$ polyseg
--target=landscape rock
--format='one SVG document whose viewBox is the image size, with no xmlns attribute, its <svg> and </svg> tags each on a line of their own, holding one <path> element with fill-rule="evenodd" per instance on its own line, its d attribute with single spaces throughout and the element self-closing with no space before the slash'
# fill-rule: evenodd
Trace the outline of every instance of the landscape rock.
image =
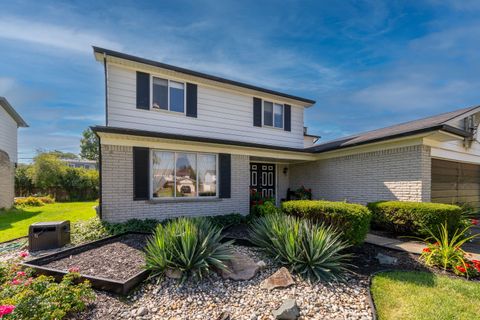
<svg viewBox="0 0 480 320">
<path fill-rule="evenodd" d="M 259 268 L 261 269 L 265 269 L 267 266 L 267 264 L 262 260 L 261 260 L 256 263 Z"/>
<path fill-rule="evenodd" d="M 276 288 L 286 288 L 294 284 L 295 283 L 290 273 L 287 268 L 283 267 L 277 271 L 261 283 L 261 288 L 265 289 L 272 290 Z"/>
<path fill-rule="evenodd" d="M 182 275 L 182 271 L 177 269 L 167 269 L 165 274 L 166 276 L 167 277 L 173 279 L 181 279 Z"/>
<path fill-rule="evenodd" d="M 144 316 L 148 314 L 148 309 L 144 307 L 141 307 L 137 309 L 137 311 L 136 315 L 139 316 Z"/>
<path fill-rule="evenodd" d="M 275 318 L 275 319 L 282 320 L 294 320 L 298 319 L 300 315 L 300 311 L 296 302 L 296 300 L 292 299 L 288 299 L 283 302 L 283 303 L 280 307 L 280 308 L 272 312 Z"/>
<path fill-rule="evenodd" d="M 395 257 L 391 257 L 391 256 L 380 253 L 378 253 L 375 257 L 379 262 L 382 265 L 396 265 L 398 261 L 399 260 Z"/>
<path fill-rule="evenodd" d="M 239 253 L 235 253 L 231 261 L 227 263 L 228 270 L 222 270 L 222 277 L 225 279 L 230 279 L 238 281 L 248 280 L 253 278 L 259 270 L 259 266 L 255 262 L 253 259 L 246 255 Z"/>
</svg>

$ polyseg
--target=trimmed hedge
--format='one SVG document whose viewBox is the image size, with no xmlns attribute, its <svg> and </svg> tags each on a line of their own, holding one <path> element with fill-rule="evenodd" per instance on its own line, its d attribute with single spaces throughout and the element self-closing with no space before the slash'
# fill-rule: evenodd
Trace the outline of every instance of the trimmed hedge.
<svg viewBox="0 0 480 320">
<path fill-rule="evenodd" d="M 397 201 L 380 201 L 378 202 L 370 203 L 366 206 L 372 211 L 372 226 L 379 229 L 388 231 L 403 235 L 428 236 L 427 228 L 434 232 L 442 223 L 447 222 L 448 228 L 453 230 L 462 226 L 462 218 L 463 210 L 460 206 L 446 204 L 434 203 L 409 202 Z"/>
<path fill-rule="evenodd" d="M 295 200 L 282 203 L 282 211 L 288 215 L 309 219 L 315 222 L 323 222 L 334 227 L 341 232 L 343 238 L 353 245 L 359 245 L 364 241 L 369 229 L 371 218 L 371 212 L 363 205 L 340 202 L 305 200 Z"/>
</svg>

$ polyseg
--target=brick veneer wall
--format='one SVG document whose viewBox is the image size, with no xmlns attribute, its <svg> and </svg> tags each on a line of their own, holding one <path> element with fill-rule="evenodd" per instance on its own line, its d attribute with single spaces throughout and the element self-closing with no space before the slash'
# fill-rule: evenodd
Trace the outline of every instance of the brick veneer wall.
<svg viewBox="0 0 480 320">
<path fill-rule="evenodd" d="M 183 199 L 162 201 L 147 200 L 133 201 L 133 158 L 132 147 L 126 146 L 102 145 L 102 215 L 104 220 L 111 222 L 121 222 L 132 218 L 143 219 L 151 218 L 159 220 L 178 216 L 195 216 L 228 214 L 234 212 L 246 215 L 249 211 L 249 156 L 243 155 L 232 155 L 231 182 L 231 199 Z"/>
<path fill-rule="evenodd" d="M 13 205 L 14 195 L 14 170 L 15 168 L 14 163 L 11 162 L 7 153 L 1 150 L 0 151 L 0 208 L 9 208 Z"/>
<path fill-rule="evenodd" d="M 418 145 L 357 154 L 293 165 L 290 165 L 290 184 L 294 189 L 304 185 L 308 188 L 312 188 L 313 198 L 339 201 L 346 200 L 350 202 L 364 203 L 381 200 L 430 201 L 431 169 L 430 147 Z"/>
</svg>

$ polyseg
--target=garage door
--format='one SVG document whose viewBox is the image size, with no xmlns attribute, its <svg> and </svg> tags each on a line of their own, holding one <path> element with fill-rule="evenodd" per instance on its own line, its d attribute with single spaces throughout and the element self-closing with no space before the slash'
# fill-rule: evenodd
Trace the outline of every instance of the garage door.
<svg viewBox="0 0 480 320">
<path fill-rule="evenodd" d="M 432 188 L 431 192 L 432 202 L 445 203 L 451 204 L 454 203 L 468 203 L 475 207 L 480 208 L 480 166 L 478 165 L 435 159 L 432 159 Z"/>
</svg>

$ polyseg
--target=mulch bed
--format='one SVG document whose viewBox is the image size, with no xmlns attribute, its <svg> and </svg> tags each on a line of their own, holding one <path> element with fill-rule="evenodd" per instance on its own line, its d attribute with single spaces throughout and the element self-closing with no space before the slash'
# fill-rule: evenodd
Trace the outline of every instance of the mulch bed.
<svg viewBox="0 0 480 320">
<path fill-rule="evenodd" d="M 79 268 L 79 272 L 84 275 L 93 276 L 123 281 L 127 280 L 140 272 L 144 269 L 145 262 L 143 250 L 146 243 L 146 236 L 141 234 L 131 234 L 118 238 L 114 239 L 100 246 L 57 260 L 51 261 L 43 266 L 64 271 L 68 271 L 69 268 Z"/>
</svg>

